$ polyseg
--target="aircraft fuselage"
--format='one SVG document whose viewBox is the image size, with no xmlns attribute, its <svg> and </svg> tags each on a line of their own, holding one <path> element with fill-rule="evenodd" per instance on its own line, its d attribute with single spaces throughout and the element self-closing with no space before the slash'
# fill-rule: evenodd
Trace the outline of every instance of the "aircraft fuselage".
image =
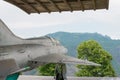
<svg viewBox="0 0 120 80">
<path fill-rule="evenodd" d="M 37 58 L 41 56 L 43 56 L 49 54 L 65 54 L 67 53 L 67 49 L 65 48 L 61 45 L 60 45 L 59 41 L 56 40 L 52 38 L 48 37 L 40 37 L 42 38 L 34 39 L 35 38 L 31 39 L 24 40 L 22 41 L 26 44 L 9 45 L 7 46 L 0 46 L 0 60 L 7 59 L 14 59 L 20 68 L 24 68 L 24 67 L 28 66 L 29 63 L 27 62 L 32 61 Z M 38 64 L 34 63 L 37 65 L 32 66 L 32 68 L 34 68 L 38 66 L 38 65 L 42 65 L 45 63 L 40 63 Z M 33 63 L 31 64 L 33 65 Z M 25 43 L 26 42 L 28 43 Z"/>
</svg>

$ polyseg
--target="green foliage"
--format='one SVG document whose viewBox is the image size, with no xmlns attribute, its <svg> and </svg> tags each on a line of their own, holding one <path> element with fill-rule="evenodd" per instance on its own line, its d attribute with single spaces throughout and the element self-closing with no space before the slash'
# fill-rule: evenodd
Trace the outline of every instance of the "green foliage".
<svg viewBox="0 0 120 80">
<path fill-rule="evenodd" d="M 114 40 L 107 36 L 104 36 L 100 34 L 96 33 L 75 33 L 61 32 L 57 32 L 52 34 L 46 35 L 52 37 L 60 41 L 68 50 L 68 55 L 75 57 L 77 57 L 76 54 L 77 54 L 76 49 L 78 45 L 79 44 L 83 42 L 84 41 L 91 40 L 91 39 L 95 40 L 101 44 L 103 48 L 109 52 L 112 56 L 113 57 L 112 64 L 113 67 L 118 77 L 119 75 L 120 77 L 120 63 L 119 65 L 120 59 L 120 40 Z M 76 70 L 72 70 L 71 68 L 71 72 L 74 72 Z M 73 73 L 69 73 L 71 74 Z"/>
<path fill-rule="evenodd" d="M 40 74 L 40 75 L 45 76 L 54 76 L 55 66 L 57 65 L 53 64 L 47 64 L 43 66 L 40 66 L 38 69 L 38 70 Z"/>
<path fill-rule="evenodd" d="M 75 74 L 78 76 L 87 76 L 92 77 L 90 76 L 98 77 L 102 77 L 106 76 L 113 77 L 115 76 L 115 73 L 111 65 L 112 56 L 106 51 L 101 47 L 99 43 L 93 40 L 90 40 L 86 41 L 82 43 L 79 45 L 77 51 L 78 49 L 78 58 L 85 59 L 86 59 L 93 62 L 100 64 L 102 65 L 100 67 L 90 66 L 85 66 L 79 65 L 77 66 L 79 70 L 80 71 Z"/>
</svg>

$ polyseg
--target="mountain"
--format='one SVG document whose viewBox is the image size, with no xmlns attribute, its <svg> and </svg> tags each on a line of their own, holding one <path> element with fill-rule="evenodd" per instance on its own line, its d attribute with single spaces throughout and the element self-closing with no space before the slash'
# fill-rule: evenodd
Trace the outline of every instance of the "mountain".
<svg viewBox="0 0 120 80">
<path fill-rule="evenodd" d="M 77 52 L 76 50 L 78 45 L 84 41 L 89 40 L 95 40 L 100 43 L 103 48 L 111 54 L 113 58 L 112 63 L 112 65 L 118 77 L 119 75 L 120 77 L 120 40 L 114 40 L 112 39 L 108 36 L 104 36 L 100 34 L 96 33 L 75 33 L 61 32 L 58 32 L 50 34 L 46 35 L 54 38 L 60 41 L 62 45 L 63 44 L 68 50 L 68 55 L 75 57 L 77 57 Z M 74 72 L 73 70 L 72 72 Z"/>
</svg>

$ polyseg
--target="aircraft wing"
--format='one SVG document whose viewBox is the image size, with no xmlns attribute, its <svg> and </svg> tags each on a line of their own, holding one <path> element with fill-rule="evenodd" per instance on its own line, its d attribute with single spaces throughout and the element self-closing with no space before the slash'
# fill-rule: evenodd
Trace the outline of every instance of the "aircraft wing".
<svg viewBox="0 0 120 80">
<path fill-rule="evenodd" d="M 83 60 L 72 57 L 66 55 L 58 54 L 48 54 L 50 55 L 45 55 L 37 58 L 33 60 L 33 62 L 36 61 L 34 62 L 43 63 L 47 63 L 45 64 L 50 63 L 60 63 L 71 64 L 75 64 L 86 65 L 99 66 L 101 65 L 99 64 L 85 60 Z"/>
<path fill-rule="evenodd" d="M 15 60 L 11 59 L 8 59 L 4 60 L 0 60 L 0 77 L 3 76 L 1 77 L 6 76 L 11 73 L 19 69 L 19 68 L 16 63 Z"/>
<path fill-rule="evenodd" d="M 14 59 L 6 59 L 4 60 L 0 60 L 0 80 L 4 80 L 9 77 L 6 77 L 13 72 L 19 70 L 19 68 Z"/>
</svg>

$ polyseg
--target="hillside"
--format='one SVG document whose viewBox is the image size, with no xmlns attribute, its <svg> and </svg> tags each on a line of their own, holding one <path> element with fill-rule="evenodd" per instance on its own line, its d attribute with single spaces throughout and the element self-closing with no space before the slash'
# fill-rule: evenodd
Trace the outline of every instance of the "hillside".
<svg viewBox="0 0 120 80">
<path fill-rule="evenodd" d="M 120 40 L 114 40 L 112 39 L 108 36 L 104 36 L 100 34 L 96 33 L 75 33 L 59 32 L 55 32 L 57 33 L 49 34 L 47 35 L 50 36 L 54 38 L 55 38 L 61 42 L 61 44 L 63 44 L 68 50 L 68 55 L 76 57 L 77 55 L 76 49 L 79 44 L 84 41 L 92 39 L 93 40 L 95 40 L 99 42 L 105 50 L 107 50 L 113 57 L 112 64 L 114 68 L 114 69 L 118 76 L 120 76 Z"/>
</svg>

